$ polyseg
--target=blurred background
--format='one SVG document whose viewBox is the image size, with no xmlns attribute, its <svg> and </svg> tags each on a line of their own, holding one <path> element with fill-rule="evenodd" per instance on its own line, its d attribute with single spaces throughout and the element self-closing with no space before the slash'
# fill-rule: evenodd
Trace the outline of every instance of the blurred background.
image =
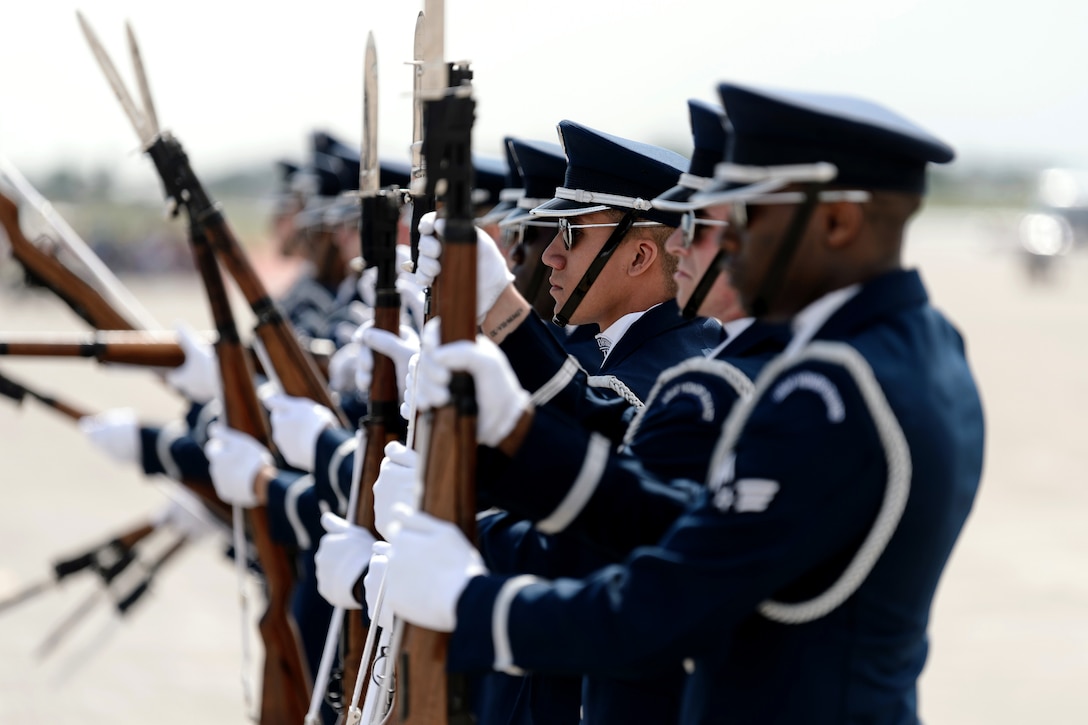
<svg viewBox="0 0 1088 725">
<path fill-rule="evenodd" d="M 957 162 L 934 171 L 926 209 L 910 230 L 907 262 L 921 268 L 934 300 L 963 331 L 987 410 L 989 435 L 983 487 L 943 581 L 933 610 L 931 656 L 920 685 L 921 714 L 935 723 L 1088 722 L 1088 526 L 1088 449 L 1082 441 L 1088 400 L 1088 220 L 1088 85 L 1075 71 L 1088 66 L 1088 6 L 1055 0 L 1003 7 L 972 0 L 810 3 L 797 0 L 741 7 L 693 0 L 531 4 L 449 0 L 446 57 L 473 61 L 478 99 L 475 149 L 497 157 L 503 135 L 554 140 L 554 124 L 566 117 L 605 131 L 690 152 L 686 99 L 714 100 L 719 80 L 867 96 L 915 120 L 957 148 Z M 383 157 L 407 160 L 411 132 L 409 60 L 417 3 L 348 3 L 312 0 L 302 6 L 197 0 L 171 7 L 110 0 L 46 1 L 21 7 L 0 32 L 0 148 L 165 328 L 181 318 L 199 330 L 211 327 L 200 283 L 193 273 L 182 223 L 164 217 L 159 180 L 87 49 L 74 16 L 81 9 L 132 86 L 123 30 L 127 18 L 138 35 L 162 126 L 174 130 L 273 293 L 286 289 L 298 268 L 269 241 L 276 159 L 306 160 L 310 132 L 321 128 L 356 146 L 360 135 L 362 49 L 367 30 L 375 33 L 380 65 L 379 137 Z M 160 572 L 148 597 L 119 620 L 103 598 L 48 657 L 37 653 L 52 629 L 97 588 L 90 581 L 74 582 L 0 613 L 0 722 L 237 722 L 243 719 L 238 596 L 223 537 L 211 536 L 185 551 Z M 5 475 L 0 520 L 0 598 L 48 575 L 51 563 L 140 521 L 166 501 L 160 484 L 102 457 L 67 420 L 38 404 L 0 399 L 0 457 Z M 87 362 L 3 359 L 3 373 L 96 410 L 131 405 L 143 420 L 165 422 L 183 414 L 183 403 L 146 371 Z M 27 284 L 20 265 L 0 257 L 0 332 L 86 330 L 86 326 L 49 292 Z M 50 229 L 24 207 L 22 226 L 32 240 Z"/>
</svg>

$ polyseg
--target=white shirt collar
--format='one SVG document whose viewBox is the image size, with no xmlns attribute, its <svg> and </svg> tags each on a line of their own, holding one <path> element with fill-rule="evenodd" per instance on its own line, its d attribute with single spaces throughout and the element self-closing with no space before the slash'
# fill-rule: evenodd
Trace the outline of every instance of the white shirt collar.
<svg viewBox="0 0 1088 725">
<path fill-rule="evenodd" d="M 754 317 L 745 317 L 732 320 L 722 323 L 726 336 L 724 340 L 714 349 L 708 354 L 708 358 L 714 359 L 754 322 Z"/>
<path fill-rule="evenodd" d="M 606 360 L 611 351 L 633 324 L 644 314 L 658 305 L 654 305 L 646 310 L 628 313 L 619 318 L 606 329 L 596 335 L 597 341 L 605 360 Z"/>
<path fill-rule="evenodd" d="M 793 336 L 784 353 L 788 355 L 794 354 L 811 340 L 823 325 L 835 312 L 849 301 L 861 288 L 861 284 L 854 284 L 828 293 L 808 305 L 793 318 L 791 325 L 793 332 Z"/>
</svg>

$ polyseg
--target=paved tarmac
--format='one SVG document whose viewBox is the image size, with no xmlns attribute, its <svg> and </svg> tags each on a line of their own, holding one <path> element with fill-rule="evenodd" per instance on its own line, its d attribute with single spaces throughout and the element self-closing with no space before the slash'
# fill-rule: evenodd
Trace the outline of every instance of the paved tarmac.
<svg viewBox="0 0 1088 725">
<path fill-rule="evenodd" d="M 1009 245 L 1007 219 L 936 210 L 926 212 L 911 231 L 906 263 L 920 267 L 934 299 L 964 332 L 987 412 L 988 445 L 982 490 L 940 588 L 932 616 L 930 658 L 920 684 L 920 709 L 925 722 L 961 725 L 1081 724 L 1088 721 L 1088 444 L 1088 253 L 1060 260 L 1049 282 L 1031 283 Z M 67 613 L 99 589 L 86 577 L 0 613 L 0 722 L 104 725 L 244 722 L 238 586 L 221 537 L 213 536 L 187 548 L 156 577 L 151 593 L 119 623 L 103 598 L 50 656 L 38 657 L 35 651 Z M 84 439 L 72 423 L 29 399 L 20 408 L 0 399 L 0 492 L 0 598 L 50 574 L 50 563 L 136 524 L 165 503 L 162 484 L 105 458 Z M 94 411 L 130 405 L 147 421 L 166 421 L 182 414 L 184 405 L 146 370 L 107 368 L 86 360 L 2 360 L 0 371 Z M 181 317 L 197 328 L 210 328 L 206 304 L 196 279 L 126 280 L 133 292 L 166 327 Z M 48 293 L 19 294 L 0 289 L 0 330 L 86 330 L 84 324 Z M 147 540 L 161 549 L 169 536 Z"/>
</svg>

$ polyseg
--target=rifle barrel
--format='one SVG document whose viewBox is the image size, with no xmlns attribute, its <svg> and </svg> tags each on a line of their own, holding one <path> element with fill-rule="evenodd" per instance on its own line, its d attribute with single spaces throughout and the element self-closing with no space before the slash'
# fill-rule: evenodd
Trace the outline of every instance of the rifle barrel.
<svg viewBox="0 0 1088 725">
<path fill-rule="evenodd" d="M 106 334 L 73 336 L 57 335 L 33 335 L 24 333 L 19 335 L 0 335 L 0 355 L 31 357 L 66 357 L 93 358 L 100 362 L 141 366 L 174 368 L 184 363 L 185 353 L 176 341 L 156 340 L 139 333 L 122 338 Z"/>
</svg>

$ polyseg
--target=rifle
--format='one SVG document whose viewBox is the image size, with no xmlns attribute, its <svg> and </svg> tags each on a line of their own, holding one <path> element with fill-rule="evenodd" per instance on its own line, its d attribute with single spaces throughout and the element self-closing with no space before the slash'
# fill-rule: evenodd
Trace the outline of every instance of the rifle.
<svg viewBox="0 0 1088 725">
<path fill-rule="evenodd" d="M 56 244 L 78 259 L 93 279 L 94 285 L 112 300 L 112 304 L 129 324 L 124 328 L 108 328 L 113 329 L 157 329 L 161 327 L 147 311 L 78 235 L 67 222 L 6 157 L 0 155 L 0 172 L 21 196 L 23 200 L 30 204 L 52 228 L 56 233 Z M 104 330 L 106 326 L 97 326 Z M 79 300 L 87 298 L 80 296 Z"/>
<path fill-rule="evenodd" d="M 19 356 L 95 358 L 98 362 L 150 367 L 174 368 L 184 363 L 185 354 L 174 332 L 150 333 L 125 330 L 106 330 L 93 333 L 35 333 L 31 332 L 0 334 L 0 355 Z M 330 354 L 323 341 L 311 340 L 309 347 L 317 363 L 327 365 Z M 246 350 L 256 371 L 264 374 L 259 356 L 247 345 Z"/>
<path fill-rule="evenodd" d="M 176 138 L 168 131 L 160 130 L 134 35 L 129 26 L 128 37 L 144 109 L 137 108 L 101 44 L 82 16 L 77 13 L 84 33 L 98 61 L 138 135 L 145 151 L 151 158 L 163 184 L 168 210 L 175 217 L 184 205 L 192 223 L 200 227 L 201 233 L 238 286 L 256 318 L 255 333 L 268 359 L 267 372 L 275 375 L 286 395 L 308 398 L 334 411 L 345 428 L 348 424 L 330 393 L 316 363 L 299 341 L 293 327 L 271 298 L 226 220 L 219 205 L 211 199 L 191 167 L 187 155 Z"/>
<path fill-rule="evenodd" d="M 309 675 L 301 650 L 297 629 L 290 615 L 289 602 L 293 577 L 286 551 L 272 539 L 266 509 L 258 507 L 247 510 L 249 529 L 266 582 L 267 608 L 259 622 L 259 629 L 265 649 L 260 722 L 265 725 L 302 722 L 309 698 Z M 271 431 L 253 385 L 254 372 L 239 338 L 218 264 L 201 227 L 190 212 L 190 235 L 195 264 L 202 277 L 219 337 L 215 346 L 219 362 L 223 394 L 223 411 L 226 424 L 253 437 L 266 447 L 271 448 Z"/>
<path fill-rule="evenodd" d="M 445 344 L 458 340 L 475 340 L 476 233 L 471 193 L 473 186 L 473 167 L 471 157 L 471 134 L 475 106 L 470 85 L 472 74 L 466 65 L 453 64 L 425 70 L 425 130 L 423 150 L 426 159 L 428 192 L 435 195 L 440 178 L 444 183 L 443 210 L 446 221 L 441 281 L 435 293 L 438 311 L 442 317 L 441 342 Z M 475 499 L 474 482 L 476 458 L 475 424 L 476 408 L 473 378 L 468 373 L 454 373 L 450 382 L 451 404 L 434 411 L 426 428 L 423 511 L 456 523 L 471 539 L 475 539 Z M 465 676 L 445 672 L 449 635 L 405 624 L 400 666 L 398 722 L 407 724 L 470 723 Z M 426 35 L 430 37 L 428 59 L 441 58 L 444 11 L 441 2 L 428 2 Z"/>
<path fill-rule="evenodd" d="M 180 366 L 185 361 L 185 354 L 176 339 L 155 338 L 141 332 L 129 331 L 109 331 L 107 332 L 67 334 L 53 333 L 34 334 L 30 333 L 0 335 L 0 355 L 20 356 L 93 358 L 100 362 L 143 366 L 172 368 Z"/>
<path fill-rule="evenodd" d="M 154 531 L 154 526 L 147 521 L 124 531 L 73 556 L 54 562 L 51 576 L 28 586 L 0 601 L 0 611 L 10 608 L 58 586 L 75 574 L 90 569 L 99 575 L 107 585 L 134 560 L 133 547 Z"/>
<path fill-rule="evenodd" d="M 113 603 L 119 617 L 124 617 L 149 589 L 153 578 L 165 564 L 177 554 L 189 540 L 187 534 L 179 537 L 165 550 L 145 566 L 145 573 L 135 585 L 125 595 L 114 595 Z M 113 581 L 122 571 L 118 570 L 104 577 L 105 587 L 95 591 L 81 603 L 51 631 L 36 650 L 36 657 L 41 658 L 48 655 L 60 642 L 63 636 L 90 612 L 97 601 L 105 596 L 113 594 Z M 136 559 L 135 555 L 131 550 L 123 568 Z"/>
<path fill-rule="evenodd" d="M 372 33 L 368 37 L 364 76 L 364 127 L 360 177 L 361 209 L 360 229 L 361 253 L 367 265 L 376 269 L 374 326 L 398 336 L 401 300 L 396 288 L 396 240 L 402 194 L 397 188 L 380 189 L 377 135 L 377 64 Z M 405 429 L 399 410 L 399 393 L 393 360 L 374 351 L 372 376 L 366 417 L 361 422 L 366 431 L 366 450 L 355 453 L 363 456 L 359 480 L 355 485 L 358 493 L 354 515 L 355 523 L 368 529 L 375 537 L 373 487 L 378 475 L 386 444 L 403 436 Z M 368 632 L 360 617 L 348 617 L 346 629 L 346 647 L 344 657 L 344 682 L 355 684 L 351 705 L 354 713 L 365 686 L 371 680 L 367 673 L 373 662 L 362 663 Z"/>
<path fill-rule="evenodd" d="M 20 405 L 28 395 L 50 408 L 75 421 L 92 414 L 82 408 L 60 400 L 52 396 L 35 391 L 1 373 L 0 374 L 0 395 L 10 398 Z"/>
<path fill-rule="evenodd" d="M 97 329 L 126 330 L 137 330 L 141 327 L 137 322 L 115 308 L 101 292 L 73 272 L 53 253 L 41 249 L 24 236 L 20 228 L 18 206 L 7 196 L 0 194 L 0 223 L 11 243 L 13 256 L 23 265 L 29 276 L 54 292 L 80 317 Z"/>
<path fill-rule="evenodd" d="M 184 205 L 187 214 L 195 266 L 202 277 L 218 335 L 216 345 L 222 385 L 225 423 L 271 448 L 268 423 L 252 382 L 254 373 L 240 341 L 213 246 L 223 253 L 223 264 L 236 273 L 235 278 L 258 318 L 258 332 L 273 363 L 285 393 L 306 396 L 335 410 L 311 358 L 305 353 L 288 322 L 281 316 L 246 259 L 220 211 L 197 180 L 179 143 L 167 132 L 160 132 L 138 48 L 130 26 L 127 33 L 143 107 L 138 110 L 107 54 L 82 16 L 77 13 L 82 29 L 98 61 L 162 179 L 171 212 L 176 215 Z M 289 606 L 292 572 L 286 552 L 272 540 L 264 506 L 248 510 L 249 528 L 265 578 L 268 606 L 258 625 L 265 648 L 260 721 L 263 725 L 302 722 L 309 697 L 309 675 L 300 648 L 297 630 L 290 618 Z M 287 356 L 298 366 L 291 370 Z"/>
</svg>

